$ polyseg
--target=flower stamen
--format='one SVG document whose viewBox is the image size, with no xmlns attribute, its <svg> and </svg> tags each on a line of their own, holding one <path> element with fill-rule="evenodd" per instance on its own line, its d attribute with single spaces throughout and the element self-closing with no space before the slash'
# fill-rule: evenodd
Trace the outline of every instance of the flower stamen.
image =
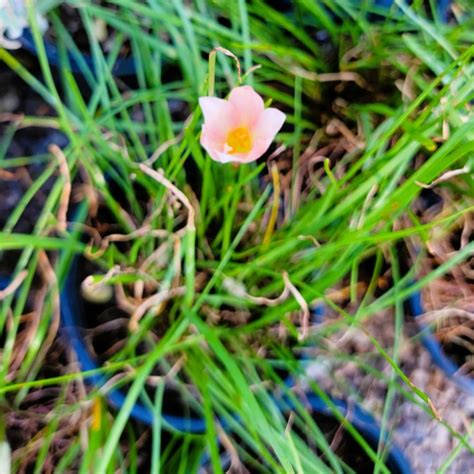
<svg viewBox="0 0 474 474">
<path fill-rule="evenodd" d="M 252 149 L 253 145 L 252 137 L 248 128 L 246 127 L 239 127 L 232 130 L 228 133 L 225 145 L 228 149 L 227 153 L 231 154 L 242 153 L 248 153 Z"/>
</svg>

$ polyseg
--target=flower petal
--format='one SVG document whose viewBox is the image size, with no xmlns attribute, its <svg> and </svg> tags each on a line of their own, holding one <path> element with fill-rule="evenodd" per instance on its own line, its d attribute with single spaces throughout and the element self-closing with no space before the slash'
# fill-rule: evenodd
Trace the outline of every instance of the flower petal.
<svg viewBox="0 0 474 474">
<path fill-rule="evenodd" d="M 209 133 L 211 133 L 215 136 L 220 136 L 224 141 L 230 128 L 232 128 L 235 124 L 236 112 L 234 106 L 229 101 L 214 97 L 199 97 L 199 103 L 203 113 L 204 119 L 204 125 Z"/>
<path fill-rule="evenodd" d="M 233 162 L 248 163 L 257 160 L 267 151 L 277 133 L 281 128 L 286 118 L 285 114 L 274 108 L 265 109 L 263 99 L 249 86 L 243 86 L 232 89 L 228 101 L 214 97 L 201 97 L 199 101 L 204 117 L 204 121 L 200 140 L 203 147 L 214 160 L 223 163 Z M 233 149 L 226 143 L 229 137 L 229 132 L 239 127 L 246 127 L 251 134 L 252 142 L 252 149 L 246 153 L 227 153 Z"/>
<path fill-rule="evenodd" d="M 235 153 L 229 154 L 224 152 L 222 153 L 218 153 L 219 161 L 223 163 L 231 162 L 242 163 L 249 163 L 254 161 L 261 157 L 265 153 L 269 147 L 271 143 L 271 141 L 259 139 L 254 144 L 251 150 L 247 153 Z"/>
<path fill-rule="evenodd" d="M 286 115 L 278 109 L 272 108 L 265 109 L 258 122 L 254 130 L 254 135 L 255 139 L 261 139 L 272 142 L 275 136 L 279 131 L 283 125 L 286 119 Z"/>
<path fill-rule="evenodd" d="M 256 160 L 262 156 L 268 149 L 272 143 L 273 139 L 260 139 L 262 138 L 255 140 L 252 150 L 248 153 L 246 158 L 246 162 L 251 162 Z"/>
<path fill-rule="evenodd" d="M 213 159 L 217 159 L 217 152 L 223 151 L 225 138 L 221 137 L 219 130 L 216 130 L 203 125 L 200 140 L 200 142 L 203 147 Z"/>
<path fill-rule="evenodd" d="M 232 90 L 229 96 L 229 101 L 235 108 L 237 115 L 237 119 L 239 127 L 243 125 L 251 128 L 257 124 L 264 110 L 264 102 L 260 95 L 256 93 L 254 89 L 250 86 L 240 86 L 242 87 L 237 87 Z"/>
<path fill-rule="evenodd" d="M 201 143 L 208 153 L 213 160 L 224 164 L 225 163 L 236 162 L 243 163 L 247 162 L 245 156 L 238 155 L 234 154 L 230 154 L 222 151 L 219 151 L 214 148 L 208 148 L 202 143 Z"/>
</svg>

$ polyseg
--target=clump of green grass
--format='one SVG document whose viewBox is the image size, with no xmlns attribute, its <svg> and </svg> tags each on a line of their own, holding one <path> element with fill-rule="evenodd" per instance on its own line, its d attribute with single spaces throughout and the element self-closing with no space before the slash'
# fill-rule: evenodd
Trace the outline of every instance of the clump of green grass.
<svg viewBox="0 0 474 474">
<path fill-rule="evenodd" d="M 302 472 L 351 471 L 329 451 L 327 443 L 292 392 L 283 388 L 276 367 L 297 376 L 304 370 L 296 359 L 306 345 L 318 342 L 337 330 L 364 329 L 364 322 L 386 308 L 395 308 L 393 347 L 383 347 L 373 335 L 368 335 L 375 351 L 392 369 L 389 376 L 373 371 L 388 387 L 382 418 L 385 432 L 390 430 L 391 402 L 397 394 L 437 417 L 428 395 L 413 385 L 398 364 L 403 327 L 403 299 L 473 253 L 470 243 L 450 260 L 409 288 L 417 267 L 402 275 L 397 244 L 408 238 L 424 242 L 429 229 L 446 225 L 473 208 L 462 204 L 454 214 L 422 224 L 411 210 L 422 188 L 453 168 L 472 167 L 472 54 L 469 17 L 460 25 L 444 25 L 428 18 L 423 9 L 398 3 L 387 14 L 374 7 L 357 8 L 347 1 L 299 2 L 288 15 L 262 2 L 138 2 L 123 0 L 108 3 L 67 2 L 77 8 L 89 42 L 94 69 L 84 63 L 81 81 L 69 72 L 66 48 L 80 56 L 56 10 L 49 15 L 59 45 L 61 68 L 50 67 L 37 26 L 32 25 L 43 77 L 33 77 L 13 53 L 0 49 L 0 58 L 52 106 L 57 113 L 45 122 L 68 136 L 70 146 L 47 156 L 0 160 L 0 167 L 11 171 L 40 161 L 45 168 L 9 218 L 0 235 L 0 252 L 20 251 L 13 276 L 22 278 L 18 292 L 2 299 L 0 322 L 4 334 L 1 391 L 6 412 L 20 411 L 32 395 L 54 386 L 55 394 L 40 429 L 44 442 L 25 444 L 14 453 L 14 468 L 22 469 L 25 458 L 40 473 L 44 462 L 55 463 L 55 472 L 139 472 L 145 459 L 153 472 L 195 472 L 204 452 L 208 452 L 215 472 L 221 472 L 218 441 L 220 419 L 232 423 L 244 443 L 233 446 L 242 460 L 259 456 L 276 472 Z M 118 411 L 106 406 L 101 389 L 84 389 L 84 374 L 72 363 L 51 378 L 41 375 L 57 330 L 60 290 L 71 259 L 76 253 L 92 255 L 99 276 L 118 266 L 106 283 L 124 288 L 124 303 L 136 308 L 157 291 L 175 291 L 163 314 L 151 305 L 103 371 L 128 387 L 126 401 Z M 212 162 L 199 145 L 201 118 L 196 99 L 208 92 L 208 54 L 219 45 L 241 58 L 247 82 L 289 116 L 270 160 L 237 168 Z M 161 412 L 167 378 L 152 376 L 160 360 L 164 371 L 177 363 L 176 380 L 189 383 L 198 394 L 197 409 L 207 422 L 204 435 L 166 434 Z M 277 414 L 271 391 L 282 391 L 296 401 L 295 425 L 308 424 L 328 459 L 317 458 Z M 377 261 L 366 292 L 351 315 L 327 296 L 345 278 L 352 298 L 356 300 L 360 266 L 370 256 Z M 11 232 L 46 180 L 55 180 L 30 236 Z M 329 324 L 310 328 L 310 335 L 302 342 L 302 320 L 307 306 L 323 302 L 341 316 Z M 217 54 L 215 92 L 223 98 L 238 81 L 233 59 Z M 148 431 L 130 421 L 131 408 L 138 398 L 149 404 L 156 418 Z M 118 56 L 128 48 L 135 60 L 136 76 L 117 80 L 111 71 Z M 64 207 L 76 208 L 81 200 L 89 203 L 82 216 L 86 226 L 64 227 Z M 381 297 L 374 294 L 383 259 L 391 266 L 393 285 Z M 35 326 L 23 326 L 29 293 L 41 298 Z M 104 53 L 94 31 L 99 20 L 113 29 L 108 53 Z M 80 235 L 97 222 L 114 225 L 85 244 Z M 384 473 L 382 448 L 376 453 L 363 443 L 352 425 L 345 424 Z M 25 330 L 32 338 L 16 371 L 11 370 Z M 137 268 L 161 246 L 163 259 L 140 273 Z M 256 303 L 277 298 L 290 283 L 294 291 L 277 305 Z M 150 331 L 166 313 L 168 321 L 158 338 Z M 39 296 L 32 283 L 36 274 L 44 275 L 43 291 Z M 41 125 L 46 120 L 25 116 L 21 125 Z M 464 435 L 447 427 L 463 447 L 470 449 Z M 111 232 L 127 237 L 125 245 L 106 237 Z M 145 273 L 149 293 L 131 293 L 143 283 Z M 66 437 L 64 427 L 75 416 L 75 428 Z M 363 359 L 354 354 L 349 359 L 369 371 Z M 14 131 L 3 136 L 3 157 Z M 383 15 L 379 22 L 368 22 L 368 12 Z M 64 440 L 60 457 L 54 449 L 58 439 Z M 162 181 L 143 169 L 162 171 Z M 310 389 L 324 396 L 319 385 L 313 382 Z M 151 399 L 143 387 L 155 386 Z M 246 289 L 236 296 L 228 287 Z M 194 214 L 194 226 L 189 224 L 190 205 Z M 275 228 L 269 224 L 277 209 Z M 186 202 L 174 190 L 184 192 Z"/>
</svg>

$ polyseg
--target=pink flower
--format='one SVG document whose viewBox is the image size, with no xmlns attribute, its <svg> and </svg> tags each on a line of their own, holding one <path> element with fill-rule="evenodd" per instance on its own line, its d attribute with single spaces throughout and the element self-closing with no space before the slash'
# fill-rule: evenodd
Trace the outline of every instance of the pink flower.
<svg viewBox="0 0 474 474">
<path fill-rule="evenodd" d="M 211 157 L 218 162 L 225 163 L 229 162 L 248 163 L 256 160 L 266 152 L 277 133 L 281 128 L 286 118 L 284 113 L 274 108 L 265 108 L 263 100 L 251 86 L 235 87 L 231 92 L 228 100 L 221 99 L 214 97 L 201 97 L 199 101 L 204 117 L 201 138 L 201 144 Z"/>
</svg>

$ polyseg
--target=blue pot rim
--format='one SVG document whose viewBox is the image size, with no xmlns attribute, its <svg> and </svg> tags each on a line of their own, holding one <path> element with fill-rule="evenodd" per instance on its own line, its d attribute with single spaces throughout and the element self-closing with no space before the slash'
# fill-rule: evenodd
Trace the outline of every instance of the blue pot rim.
<svg viewBox="0 0 474 474">
<path fill-rule="evenodd" d="M 474 380 L 459 373 L 459 366 L 448 357 L 443 350 L 441 345 L 434 335 L 430 327 L 417 320 L 420 331 L 420 339 L 423 346 L 429 353 L 434 363 L 444 372 L 446 376 L 454 382 L 460 387 L 469 393 L 474 394 Z M 420 291 L 416 291 L 410 296 L 408 300 L 411 312 L 416 320 L 426 313 L 425 311 Z"/>
<path fill-rule="evenodd" d="M 120 58 L 119 56 L 114 64 L 111 71 L 116 76 L 130 76 L 135 74 L 136 72 L 135 60 L 131 57 L 127 58 Z M 37 48 L 31 31 L 26 27 L 18 40 L 24 49 L 34 55 L 37 55 Z M 44 39 L 44 45 L 49 64 L 57 67 L 61 65 L 60 60 L 59 53 L 56 46 L 50 41 Z M 68 52 L 69 68 L 71 72 L 78 74 L 83 74 L 83 71 L 76 59 L 70 52 Z M 84 62 L 91 71 L 94 72 L 95 66 L 93 59 L 89 54 L 83 54 L 82 57 Z"/>
<path fill-rule="evenodd" d="M 77 323 L 82 319 L 80 313 L 81 304 L 78 289 L 81 283 L 77 281 L 77 275 L 79 256 L 75 255 L 72 261 L 60 295 L 61 317 L 62 328 L 68 339 L 78 359 L 82 371 L 99 371 L 101 367 L 91 356 L 81 335 Z M 203 433 L 207 427 L 204 418 L 189 418 L 163 414 L 162 417 L 165 423 L 174 430 L 189 433 Z M 130 414 L 134 419 L 151 426 L 155 419 L 152 411 L 138 400 L 133 407 Z M 127 395 L 120 389 L 111 389 L 106 392 L 105 396 L 111 405 L 118 409 L 124 404 Z M 93 374 L 84 377 L 89 383 L 99 388 L 103 386 L 109 379 L 105 374 Z"/>
<path fill-rule="evenodd" d="M 0 291 L 2 291 L 6 289 L 11 282 L 11 281 L 10 277 L 2 273 L 0 273 Z"/>
</svg>

